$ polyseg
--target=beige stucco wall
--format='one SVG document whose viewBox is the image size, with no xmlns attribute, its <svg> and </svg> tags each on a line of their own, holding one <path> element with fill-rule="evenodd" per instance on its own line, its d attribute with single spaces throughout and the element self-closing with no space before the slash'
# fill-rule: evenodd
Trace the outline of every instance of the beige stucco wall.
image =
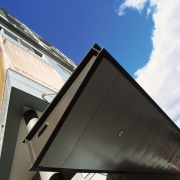
<svg viewBox="0 0 180 180">
<path fill-rule="evenodd" d="M 2 106 L 2 101 L 4 85 L 6 74 L 7 69 L 11 69 L 24 76 L 56 92 L 58 92 L 64 83 L 62 78 L 60 76 L 55 70 L 55 69 L 50 66 L 44 62 L 40 60 L 31 54 L 27 51 L 21 48 L 15 44 L 8 40 L 3 37 L 0 36 L 0 111 Z"/>
</svg>

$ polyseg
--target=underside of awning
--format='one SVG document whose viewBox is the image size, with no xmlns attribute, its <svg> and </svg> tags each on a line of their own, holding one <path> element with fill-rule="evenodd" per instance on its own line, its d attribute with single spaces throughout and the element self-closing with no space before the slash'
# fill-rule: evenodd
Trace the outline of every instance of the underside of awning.
<svg viewBox="0 0 180 180">
<path fill-rule="evenodd" d="M 31 170 L 52 171 L 96 172 L 117 173 L 125 173 L 130 177 L 135 175 L 136 179 L 140 178 L 141 174 L 153 174 L 170 175 L 179 177 L 180 171 L 180 130 L 152 99 L 135 81 L 117 62 L 106 50 L 95 44 L 75 71 L 46 110 L 38 122 L 25 139 L 28 146 L 32 164 Z"/>
</svg>

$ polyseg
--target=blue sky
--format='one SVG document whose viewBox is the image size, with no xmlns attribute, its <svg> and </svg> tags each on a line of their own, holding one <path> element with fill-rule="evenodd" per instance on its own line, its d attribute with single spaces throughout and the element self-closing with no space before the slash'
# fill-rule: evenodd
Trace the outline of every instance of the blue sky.
<svg viewBox="0 0 180 180">
<path fill-rule="evenodd" d="M 94 43 L 98 43 L 101 47 L 105 47 L 116 60 L 122 65 L 169 116 L 180 127 L 180 37 L 180 0 L 169 0 L 79 0 L 75 1 L 71 0 L 34 0 L 28 1 L 18 0 L 14 1 L 6 0 L 1 0 L 0 5 L 18 19 L 74 61 L 79 64 L 85 55 Z"/>
<path fill-rule="evenodd" d="M 79 64 L 87 52 L 96 41 L 101 47 L 105 47 L 111 54 L 114 58 L 118 60 L 121 65 L 133 76 L 136 70 L 144 65 L 147 61 L 152 48 L 151 40 L 151 36 L 153 25 L 152 18 L 146 18 L 146 13 L 144 10 L 141 15 L 137 11 L 127 10 L 126 16 L 118 16 L 118 8 L 120 4 L 120 1 L 112 0 L 83 0 L 73 1 L 61 0 L 27 1 L 15 1 L 1 0 L 0 5 L 41 36 L 57 48 L 74 61 Z"/>
</svg>

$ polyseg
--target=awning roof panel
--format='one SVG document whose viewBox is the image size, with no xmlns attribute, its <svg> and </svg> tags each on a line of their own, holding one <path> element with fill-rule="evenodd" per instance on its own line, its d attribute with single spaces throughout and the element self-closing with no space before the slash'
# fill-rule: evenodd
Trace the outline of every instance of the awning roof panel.
<svg viewBox="0 0 180 180">
<path fill-rule="evenodd" d="M 95 44 L 83 61 L 47 109 L 39 121 L 26 138 L 26 141 L 29 147 L 29 151 L 32 156 L 32 170 L 69 170 L 91 172 L 107 172 L 148 173 L 162 173 L 179 174 L 180 162 L 179 154 L 180 132 L 178 128 L 169 118 L 147 94 L 111 56 L 105 49 L 97 49 Z M 38 137 L 37 135 L 42 129 L 45 124 L 48 125 L 46 130 Z M 41 138 L 44 140 L 42 145 Z"/>
</svg>

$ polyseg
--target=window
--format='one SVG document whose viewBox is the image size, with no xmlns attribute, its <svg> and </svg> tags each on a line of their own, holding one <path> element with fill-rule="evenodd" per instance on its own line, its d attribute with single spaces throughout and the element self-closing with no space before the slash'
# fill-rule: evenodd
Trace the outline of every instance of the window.
<svg viewBox="0 0 180 180">
<path fill-rule="evenodd" d="M 30 45 L 29 45 L 20 39 L 20 43 L 28 49 L 32 51 L 33 51 Z"/>
<path fill-rule="evenodd" d="M 4 11 L 0 8 L 0 14 L 5 17 Z"/>
<path fill-rule="evenodd" d="M 41 53 L 37 50 L 33 48 L 28 44 L 25 42 L 21 40 L 20 39 L 20 43 L 28 49 L 35 53 L 37 55 L 41 57 L 42 57 L 42 53 Z"/>
<path fill-rule="evenodd" d="M 42 57 L 42 54 L 40 52 L 33 48 L 33 50 L 35 53 L 36 54 L 41 57 Z"/>
<path fill-rule="evenodd" d="M 18 42 L 18 39 L 15 35 L 4 29 L 3 28 L 4 33 L 13 39 Z"/>
</svg>

